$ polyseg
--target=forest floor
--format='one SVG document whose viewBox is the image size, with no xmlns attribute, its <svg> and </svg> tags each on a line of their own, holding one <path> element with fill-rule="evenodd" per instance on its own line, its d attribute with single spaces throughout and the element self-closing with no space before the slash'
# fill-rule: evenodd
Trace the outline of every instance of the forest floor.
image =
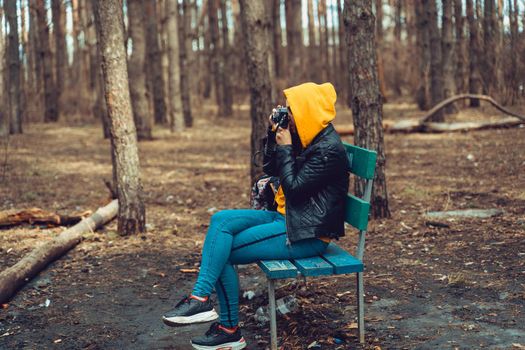
<svg viewBox="0 0 525 350">
<path fill-rule="evenodd" d="M 371 221 L 365 255 L 366 349 L 523 349 L 525 345 L 525 127 L 464 133 L 386 135 L 388 189 L 392 218 Z M 140 143 L 140 155 L 147 213 L 147 234 L 123 238 L 117 235 L 115 220 L 98 232 L 87 234 L 83 242 L 32 280 L 0 312 L 0 349 L 190 349 L 189 338 L 205 331 L 209 325 L 168 328 L 160 318 L 183 294 L 189 292 L 197 274 L 181 270 L 199 268 L 200 252 L 212 211 L 249 206 L 249 126 L 247 105 L 237 108 L 233 119 L 220 120 L 205 116 L 213 113 L 207 109 L 195 113 L 196 127 L 175 135 L 161 129 L 155 130 L 155 140 Z M 94 209 L 108 202 L 108 192 L 102 180 L 111 178 L 109 141 L 102 139 L 100 126 L 71 120 L 66 124 L 29 124 L 23 135 L 10 137 L 8 157 L 0 166 L 0 209 L 37 207 L 62 213 Z M 297 313 L 278 318 L 279 339 L 285 349 L 339 349 L 362 348 L 357 344 L 355 317 L 355 275 L 283 282 L 276 296 L 294 294 L 302 306 Z M 253 322 L 254 310 L 267 303 L 264 277 L 254 265 L 240 268 L 242 289 L 255 291 L 256 298 L 241 301 L 241 319 L 250 349 L 267 349 L 270 327 Z M 37 245 L 57 235 L 64 229 L 30 225 L 0 230 L 0 271 L 12 265 Z M 444 227 L 431 226 L 423 214 L 428 211 L 467 209 L 501 208 L 504 214 L 492 218 L 440 220 Z M 397 103 L 385 106 L 385 119 L 400 119 L 417 114 L 413 105 Z M 463 110 L 455 119 L 476 121 L 501 118 L 489 107 L 479 110 Z M 339 244 L 354 252 L 357 236 L 350 229 Z M 351 124 L 349 111 L 343 111 L 337 119 L 338 124 Z"/>
</svg>

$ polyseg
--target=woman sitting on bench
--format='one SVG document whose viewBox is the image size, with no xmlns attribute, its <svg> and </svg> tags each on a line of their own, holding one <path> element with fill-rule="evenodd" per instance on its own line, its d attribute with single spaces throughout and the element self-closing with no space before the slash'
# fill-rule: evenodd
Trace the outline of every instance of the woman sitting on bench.
<svg viewBox="0 0 525 350">
<path fill-rule="evenodd" d="M 280 185 L 275 196 L 277 211 L 242 209 L 223 210 L 212 216 L 203 247 L 200 271 L 192 292 L 162 317 L 165 324 L 173 326 L 212 321 L 218 318 L 210 299 L 211 291 L 216 290 L 220 306 L 220 322 L 213 323 L 204 336 L 192 338 L 191 343 L 195 349 L 211 349 L 226 348 L 235 350 L 244 348 L 246 343 L 238 326 L 238 277 L 233 265 L 254 263 L 260 260 L 295 259 L 316 256 L 324 252 L 330 240 L 344 235 L 344 218 L 345 200 L 349 185 L 348 174 L 349 165 L 344 147 L 331 122 L 335 117 L 336 91 L 331 83 L 322 84 L 306 83 L 284 90 L 284 94 L 287 100 L 288 124 L 280 120 L 276 123 L 271 120 L 264 150 L 264 170 L 268 175 L 280 177 Z"/>
</svg>

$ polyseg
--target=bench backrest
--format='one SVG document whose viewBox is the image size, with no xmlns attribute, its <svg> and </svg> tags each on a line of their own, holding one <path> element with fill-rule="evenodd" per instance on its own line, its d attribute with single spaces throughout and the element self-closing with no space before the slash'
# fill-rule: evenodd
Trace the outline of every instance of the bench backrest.
<svg viewBox="0 0 525 350">
<path fill-rule="evenodd" d="M 377 153 L 373 151 L 353 145 L 347 143 L 343 143 L 350 163 L 350 173 L 368 181 L 366 183 L 363 198 L 359 198 L 351 194 L 347 194 L 345 221 L 360 231 L 366 231 L 367 227 L 370 208 L 370 199 L 374 174 L 376 165 Z"/>
</svg>

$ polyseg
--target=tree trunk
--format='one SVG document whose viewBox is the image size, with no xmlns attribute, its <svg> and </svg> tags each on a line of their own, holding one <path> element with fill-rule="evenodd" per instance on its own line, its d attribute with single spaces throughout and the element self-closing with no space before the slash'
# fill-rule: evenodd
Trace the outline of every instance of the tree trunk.
<svg viewBox="0 0 525 350">
<path fill-rule="evenodd" d="M 314 15 L 313 6 L 313 0 L 307 0 L 307 9 L 308 31 L 308 35 L 309 41 L 307 59 L 308 57 L 308 65 L 311 65 L 312 68 L 310 74 L 311 78 L 315 81 L 320 81 L 319 73 L 320 69 L 319 65 L 320 61 L 316 59 L 319 53 L 319 48 L 316 42 L 315 27 Z"/>
<path fill-rule="evenodd" d="M 329 75 L 329 70 L 328 68 L 329 64 L 328 45 L 327 38 L 328 40 L 326 17 L 327 19 L 326 10 L 326 0 L 319 0 L 317 9 L 319 28 L 319 52 L 317 52 L 315 56 L 320 57 L 320 65 L 318 68 L 321 73 L 321 78 L 322 82 L 327 82 Z M 294 51 L 294 55 L 297 55 L 297 51 Z"/>
<path fill-rule="evenodd" d="M 181 92 L 183 115 L 185 127 L 192 127 L 193 123 L 191 104 L 191 97 L 192 85 L 188 75 L 194 71 L 192 62 L 193 56 L 191 22 L 192 24 L 192 14 L 190 0 L 183 0 L 182 4 L 183 8 L 182 24 L 180 32 L 180 49 L 181 71 Z"/>
<path fill-rule="evenodd" d="M 65 30 L 65 10 L 63 7 L 62 0 L 52 0 L 52 11 L 53 27 L 55 42 L 55 63 L 56 81 L 57 101 L 58 111 L 61 111 L 64 104 L 63 97 L 63 93 L 65 86 L 67 67 L 67 54 Z"/>
<path fill-rule="evenodd" d="M 469 93 L 474 94 L 482 94 L 482 83 L 479 63 L 479 59 L 482 57 L 481 44 L 479 32 L 479 25 L 474 13 L 473 0 L 466 0 L 467 19 L 469 26 L 469 79 L 468 77 L 469 85 Z M 470 99 L 470 107 L 480 107 L 480 102 L 476 99 Z"/>
<path fill-rule="evenodd" d="M 455 76 L 456 74 L 454 64 L 454 42 L 452 18 L 452 0 L 442 0 L 443 7 L 442 24 L 442 64 L 443 86 L 444 89 L 442 99 L 448 98 L 456 93 L 455 80 Z M 456 110 L 452 104 L 445 109 L 448 114 L 456 112 Z"/>
<path fill-rule="evenodd" d="M 129 87 L 124 40 L 122 7 L 120 0 L 97 0 L 95 4 L 95 17 L 101 51 L 102 68 L 104 77 L 106 103 L 109 113 L 112 147 L 112 153 L 114 157 L 114 165 L 119 206 L 118 231 L 122 235 L 128 235 L 145 231 L 145 211 L 140 174 L 136 132 L 134 124 L 129 91 Z"/>
<path fill-rule="evenodd" d="M 202 94 L 205 99 L 209 99 L 211 95 L 212 85 L 212 65 L 211 42 L 211 34 L 209 28 L 209 18 L 207 15 L 202 17 L 208 19 L 203 22 L 202 26 L 203 40 L 204 44 L 203 53 L 204 59 L 202 60 L 204 64 L 202 68 L 203 74 L 203 85 Z M 203 3 L 202 9 L 203 15 L 208 13 L 209 0 L 208 0 Z"/>
<path fill-rule="evenodd" d="M 9 134 L 9 117 L 10 109 L 9 111 L 8 93 L 6 93 L 7 78 L 6 75 L 6 66 L 5 53 L 6 49 L 4 31 L 4 26 L 0 25 L 0 105 L 8 107 L 0 110 L 0 138 L 6 138 Z M 0 22 L 3 18 L 3 7 L 0 7 Z M 7 139 L 3 141 L 7 142 Z"/>
<path fill-rule="evenodd" d="M 146 47 L 148 55 L 147 69 L 148 81 L 148 91 L 153 101 L 154 117 L 155 124 L 166 124 L 168 123 L 165 100 L 164 82 L 162 72 L 162 64 L 161 53 L 159 45 L 159 38 L 157 24 L 156 2 L 147 0 L 148 1 L 144 1 L 146 18 L 146 35 L 147 39 L 146 43 Z"/>
<path fill-rule="evenodd" d="M 427 15 L 429 28 L 430 48 L 431 55 L 430 56 L 430 80 L 431 104 L 433 106 L 442 101 L 444 91 L 442 61 L 441 38 L 437 22 L 438 14 L 437 16 L 436 0 L 426 0 L 423 1 Z M 441 111 L 435 115 L 432 121 L 437 122 L 441 122 L 445 119 L 442 111 Z"/>
<path fill-rule="evenodd" d="M 454 0 L 454 14 L 455 24 L 456 42 L 455 47 L 456 61 L 456 91 L 459 93 L 465 93 L 467 84 L 467 70 L 465 36 L 465 23 L 463 13 L 463 9 L 462 0 Z"/>
<path fill-rule="evenodd" d="M 232 106 L 233 102 L 232 89 L 232 85 L 231 81 L 232 73 L 231 67 L 232 53 L 231 47 L 229 41 L 229 34 L 227 16 L 227 0 L 220 0 L 222 35 L 222 53 L 221 57 L 222 63 L 222 72 L 221 77 L 222 91 L 222 101 L 219 107 L 222 107 L 222 111 L 219 111 L 219 115 L 231 117 L 233 113 Z"/>
<path fill-rule="evenodd" d="M 347 87 L 349 79 L 348 72 L 348 65 L 347 60 L 349 56 L 348 49 L 349 51 L 348 45 L 346 45 L 345 32 L 343 20 L 342 7 L 340 1 L 336 1 L 337 3 L 338 24 L 339 36 L 338 35 L 339 43 L 339 60 L 340 64 L 338 78 L 339 76 L 339 84 L 341 87 L 339 91 L 339 95 L 347 99 L 345 104 L 350 105 L 351 97 L 349 93 L 349 89 Z"/>
<path fill-rule="evenodd" d="M 377 57 L 378 75 L 380 91 L 382 96 L 383 102 L 387 102 L 386 92 L 386 88 L 384 74 L 384 69 L 382 53 L 383 39 L 383 0 L 375 0 L 377 21 L 376 22 L 375 27 L 377 38 L 376 44 L 377 54 L 376 52 Z"/>
<path fill-rule="evenodd" d="M 219 47 L 219 32 L 218 17 L 217 15 L 218 9 L 217 5 L 219 0 L 208 0 L 208 29 L 210 37 L 210 64 L 211 74 L 213 78 L 213 83 L 215 94 L 215 100 L 218 107 L 218 115 L 222 117 L 223 105 L 222 107 L 223 100 L 222 93 L 223 93 L 221 81 L 222 76 L 221 65 L 221 61 Z"/>
<path fill-rule="evenodd" d="M 267 38 L 268 32 L 266 28 L 271 23 L 265 10 L 264 2 L 260 1 L 244 0 L 240 0 L 241 10 L 241 20 L 244 37 L 243 37 L 249 85 L 250 87 L 250 113 L 252 125 L 251 140 L 251 155 L 250 160 L 254 158 L 257 151 L 261 149 L 262 145 L 262 140 L 266 134 L 267 117 L 272 109 L 271 90 L 271 84 L 269 75 Z M 258 176 L 262 174 L 262 168 L 258 168 L 250 161 L 250 172 L 252 183 Z M 262 160 L 260 153 L 257 158 L 259 165 Z"/>
<path fill-rule="evenodd" d="M 36 3 L 39 29 L 40 51 L 40 59 L 43 63 L 44 94 L 45 106 L 45 111 L 44 122 L 56 122 L 58 119 L 57 98 L 57 94 L 55 82 L 53 78 L 53 71 L 49 40 L 49 28 L 47 24 L 47 14 L 44 0 L 37 0 Z"/>
<path fill-rule="evenodd" d="M 129 34 L 132 41 L 132 51 L 128 61 L 128 70 L 130 86 L 130 95 L 138 140 L 152 140 L 152 118 L 150 117 L 146 86 L 146 37 L 144 23 L 145 22 L 143 0 L 128 0 L 128 12 Z"/>
<path fill-rule="evenodd" d="M 169 99 L 170 123 L 172 131 L 183 131 L 185 126 L 182 105 L 180 72 L 179 32 L 178 22 L 179 16 L 177 6 L 177 0 L 167 0 L 168 26 L 168 47 L 169 69 L 168 82 L 169 80 Z"/>
<path fill-rule="evenodd" d="M 513 106 L 517 101 L 519 97 L 520 83 L 519 85 L 520 67 L 520 63 L 518 60 L 519 54 L 519 25 L 518 20 L 519 6 L 516 0 L 512 3 L 512 0 L 508 0 L 510 27 L 510 41 L 511 63 L 509 69 L 508 79 L 509 91 L 509 101 Z"/>
<path fill-rule="evenodd" d="M 9 25 L 9 33 L 7 39 L 7 63 L 8 79 L 7 83 L 9 107 L 7 112 L 10 132 L 12 134 L 17 134 L 22 133 L 22 125 L 20 95 L 21 97 L 20 82 L 20 71 L 21 67 L 19 55 L 19 42 L 17 16 L 17 8 L 16 1 L 4 1 L 4 8 L 7 21 Z"/>
<path fill-rule="evenodd" d="M 285 2 L 286 26 L 287 56 L 287 62 L 288 74 L 287 81 L 288 85 L 294 85 L 298 83 L 302 80 L 302 74 L 301 70 L 302 66 L 302 53 L 303 49 L 302 38 L 302 21 L 301 0 L 289 0 Z"/>
<path fill-rule="evenodd" d="M 281 14 L 280 0 L 272 0 L 272 16 L 271 14 L 273 25 L 273 49 L 272 53 L 274 56 L 274 65 L 275 77 L 278 78 L 283 75 L 284 71 L 282 67 L 283 63 L 283 59 L 282 55 L 283 51 L 282 42 Z"/>
<path fill-rule="evenodd" d="M 419 80 L 419 84 L 417 90 L 416 99 L 418 106 L 421 110 L 426 110 L 431 107 L 430 88 L 430 63 L 431 59 L 429 27 L 428 20 L 428 15 L 422 3 L 416 1 L 414 5 L 415 7 L 415 15 L 417 23 L 416 30 L 416 42 L 418 62 Z"/>
<path fill-rule="evenodd" d="M 330 52 L 332 64 L 331 69 L 330 81 L 332 81 L 336 87 L 336 89 L 339 89 L 338 78 L 339 72 L 338 68 L 337 68 L 339 64 L 338 59 L 339 59 L 338 55 L 337 42 L 337 33 L 336 28 L 337 24 L 336 11 L 331 2 L 328 8 L 330 12 L 331 22 L 331 27 L 330 34 L 332 45 L 331 43 L 331 48 Z"/>
<path fill-rule="evenodd" d="M 362 0 L 345 0 L 344 13 L 344 19 L 346 30 L 346 42 L 350 46 L 349 65 L 350 79 L 349 84 L 353 98 L 352 105 L 353 122 L 355 130 L 354 141 L 356 145 L 377 151 L 377 165 L 374 179 L 373 192 L 371 200 L 373 218 L 390 217 L 386 182 L 385 169 L 386 160 L 384 150 L 384 143 L 382 123 L 382 104 L 377 68 L 377 49 L 375 39 L 374 24 L 375 20 L 372 10 L 372 5 L 370 1 Z M 362 181 L 356 181 L 356 194 L 362 196 L 364 188 Z"/>
<path fill-rule="evenodd" d="M 402 62 L 400 62 L 400 50 L 402 50 L 401 37 L 401 26 L 402 0 L 395 0 L 394 19 L 394 32 L 393 55 L 394 64 L 393 71 L 393 88 L 394 94 L 398 97 L 402 95 L 402 91 L 401 87 L 402 83 L 402 73 L 401 68 Z"/>
</svg>

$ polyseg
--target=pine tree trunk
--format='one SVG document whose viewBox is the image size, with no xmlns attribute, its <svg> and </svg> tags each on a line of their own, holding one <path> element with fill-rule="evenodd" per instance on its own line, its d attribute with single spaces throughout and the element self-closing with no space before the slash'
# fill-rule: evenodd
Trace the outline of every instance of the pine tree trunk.
<svg viewBox="0 0 525 350">
<path fill-rule="evenodd" d="M 417 23 L 416 30 L 416 44 L 418 61 L 419 83 L 417 90 L 416 99 L 418 106 L 421 110 L 427 110 L 431 107 L 430 88 L 430 63 L 431 59 L 429 26 L 428 19 L 428 15 L 422 3 L 416 1 L 414 5 L 415 7 L 415 15 Z"/>
<path fill-rule="evenodd" d="M 346 45 L 345 30 L 343 20 L 341 1 L 337 1 L 338 26 L 339 52 L 339 60 L 340 64 L 338 78 L 339 76 L 339 84 L 341 87 L 339 91 L 339 95 L 346 98 L 347 105 L 350 105 L 351 98 L 348 87 L 347 87 L 349 79 L 348 72 L 348 64 L 347 60 L 349 56 L 348 50 L 348 45 Z"/>
<path fill-rule="evenodd" d="M 474 94 L 482 94 L 482 80 L 480 71 L 479 60 L 482 56 L 481 47 L 481 39 L 479 33 L 479 25 L 478 21 L 475 17 L 475 12 L 472 0 L 466 0 L 466 5 L 467 17 L 469 28 L 469 79 L 468 77 L 469 85 L 469 93 Z M 476 99 L 470 99 L 470 107 L 480 107 L 480 101 Z"/>
<path fill-rule="evenodd" d="M 130 94 L 134 119 L 138 140 L 152 140 L 152 119 L 149 110 L 149 102 L 147 97 L 146 80 L 146 34 L 144 24 L 145 22 L 143 0 L 128 0 L 128 12 L 129 34 L 132 41 L 132 46 L 133 50 L 129 58 L 128 65 L 128 69 L 130 88 Z"/>
<path fill-rule="evenodd" d="M 168 121 L 166 109 L 164 83 L 162 71 L 162 64 L 161 53 L 159 45 L 159 39 L 157 23 L 156 2 L 154 1 L 144 1 L 146 18 L 146 48 L 148 56 L 147 64 L 148 90 L 153 102 L 154 118 L 155 123 L 160 124 L 167 124 Z"/>
<path fill-rule="evenodd" d="M 302 74 L 301 70 L 302 66 L 302 53 L 303 49 L 302 38 L 302 21 L 301 0 L 289 0 L 285 2 L 286 25 L 287 57 L 287 61 L 288 75 L 287 79 L 288 85 L 294 85 L 298 83 L 302 80 Z"/>
<path fill-rule="evenodd" d="M 441 37 L 437 22 L 438 16 L 436 6 L 436 0 L 427 0 L 423 1 L 427 15 L 429 28 L 430 48 L 431 55 L 430 56 L 430 80 L 431 104 L 434 106 L 443 100 L 444 87 L 443 78 L 442 60 Z M 442 111 L 440 111 L 434 115 L 432 119 L 433 122 L 444 122 L 444 115 Z"/>
<path fill-rule="evenodd" d="M 329 61 L 327 44 L 327 38 L 326 27 L 327 29 L 326 20 L 326 0 L 319 0 L 317 9 L 319 28 L 319 52 L 316 53 L 316 56 L 321 58 L 320 61 L 320 65 L 318 68 L 321 73 L 321 81 L 325 83 L 328 79 L 328 69 Z M 294 55 L 297 55 L 297 51 L 294 51 Z"/>
<path fill-rule="evenodd" d="M 377 56 L 378 74 L 380 91 L 383 99 L 383 103 L 387 101 L 386 92 L 386 88 L 384 74 L 384 67 L 382 55 L 383 49 L 383 13 L 383 0 L 375 0 L 376 8 L 376 16 L 377 18 L 375 27 L 377 38 Z"/>
<path fill-rule="evenodd" d="M 316 59 L 319 54 L 319 48 L 316 42 L 315 30 L 315 26 L 313 6 L 313 0 L 307 0 L 307 9 L 308 31 L 309 44 L 308 49 L 308 64 L 314 69 L 311 69 L 310 75 L 314 81 L 320 81 L 321 79 L 319 76 L 320 68 L 319 63 L 323 63 Z"/>
<path fill-rule="evenodd" d="M 354 143 L 358 146 L 376 150 L 378 154 L 376 171 L 374 179 L 373 192 L 371 201 L 373 218 L 390 217 L 386 182 L 385 169 L 386 160 L 384 150 L 384 143 L 382 123 L 382 104 L 377 68 L 377 51 L 374 28 L 375 20 L 372 10 L 371 2 L 364 0 L 345 0 L 344 13 L 344 19 L 346 30 L 346 42 L 350 46 L 349 65 L 350 79 L 349 84 L 352 96 L 352 109 L 354 128 Z M 362 181 L 356 181 L 356 193 L 362 196 L 364 188 Z"/>
<path fill-rule="evenodd" d="M 280 0 L 272 0 L 272 12 L 271 19 L 273 23 L 273 49 L 272 53 L 274 56 L 274 64 L 275 78 L 279 78 L 284 72 L 282 67 L 283 63 L 283 59 L 282 55 L 283 51 L 282 42 L 281 14 Z"/>
<path fill-rule="evenodd" d="M 192 18 L 192 5 L 189 0 L 183 0 L 182 7 L 183 5 L 182 30 L 179 31 L 181 35 L 180 46 L 181 72 L 181 92 L 183 115 L 185 127 L 192 127 L 193 123 L 191 104 L 191 97 L 192 85 L 188 75 L 193 71 L 193 63 L 192 32 L 191 28 Z"/>
<path fill-rule="evenodd" d="M 394 19 L 394 32 L 393 55 L 394 64 L 393 71 L 393 88 L 394 94 L 398 97 L 402 95 L 401 84 L 402 86 L 402 73 L 401 68 L 402 62 L 400 62 L 400 50 L 402 50 L 401 41 L 401 26 L 402 0 L 395 0 Z"/>
<path fill-rule="evenodd" d="M 40 51 L 40 58 L 43 63 L 44 95 L 45 109 L 44 122 L 56 122 L 58 119 L 57 98 L 57 94 L 55 82 L 53 78 L 53 71 L 49 40 L 49 28 L 47 24 L 47 17 L 45 4 L 44 0 L 37 0 L 36 3 L 39 29 Z"/>
<path fill-rule="evenodd" d="M 182 105 L 180 71 L 179 30 L 178 24 L 179 16 L 177 5 L 177 0 L 167 0 L 168 25 L 167 29 L 168 33 L 168 47 L 169 69 L 168 82 L 169 80 L 169 105 L 171 129 L 173 131 L 183 131 L 185 126 Z"/>
<path fill-rule="evenodd" d="M 10 28 L 7 39 L 7 63 L 8 79 L 7 83 L 9 107 L 7 113 L 9 124 L 10 134 L 17 134 L 22 133 L 21 103 L 20 98 L 21 94 L 20 85 L 20 73 L 21 65 L 19 55 L 19 42 L 17 18 L 17 6 L 15 1 L 4 1 L 4 9 L 7 22 Z"/>
<path fill-rule="evenodd" d="M 145 211 L 140 174 L 136 132 L 134 124 L 129 91 L 126 57 L 126 52 L 124 44 L 123 19 L 121 0 L 95 0 L 95 17 L 101 51 L 102 67 L 104 78 L 106 103 L 108 107 L 115 174 L 117 179 L 116 183 L 119 207 L 118 230 L 121 235 L 126 235 L 145 232 Z"/>
<path fill-rule="evenodd" d="M 520 63 L 518 60 L 519 54 L 519 27 L 518 18 L 519 8 L 517 0 L 515 0 L 512 4 L 512 0 L 508 0 L 509 13 L 510 27 L 510 40 L 511 64 L 509 68 L 509 82 L 510 92 L 509 101 L 511 105 L 516 104 L 519 97 L 520 83 L 519 85 L 520 67 Z"/>
<path fill-rule="evenodd" d="M 459 93 L 466 93 L 467 79 L 467 64 L 465 38 L 465 21 L 464 21 L 462 0 L 454 0 L 454 15 L 455 23 L 456 43 L 455 47 L 456 61 L 456 91 Z"/>
<path fill-rule="evenodd" d="M 202 17 L 207 19 L 203 22 L 202 26 L 203 40 L 204 42 L 202 66 L 203 76 L 204 83 L 203 84 L 202 94 L 205 99 L 209 99 L 211 95 L 212 85 L 212 55 L 210 47 L 211 47 L 211 34 L 209 28 L 209 19 L 207 15 Z M 208 6 L 209 4 L 207 0 L 203 5 L 202 12 L 208 14 Z"/>
<path fill-rule="evenodd" d="M 229 41 L 229 34 L 227 16 L 227 11 L 226 0 L 220 0 L 221 19 L 222 31 L 222 53 L 221 57 L 222 61 L 222 72 L 221 76 L 222 90 L 222 104 L 221 102 L 222 110 L 218 114 L 227 117 L 231 117 L 233 113 L 232 106 L 233 102 L 232 89 L 232 85 L 231 81 L 232 73 L 231 67 L 232 53 L 231 47 Z M 267 37 L 271 39 L 271 36 Z"/>
<path fill-rule="evenodd" d="M 0 105 L 7 107 L 0 109 L 0 137 L 5 138 L 9 133 L 9 117 L 10 109 L 9 111 L 8 92 L 5 86 L 7 86 L 6 67 L 5 53 L 6 49 L 5 39 L 4 26 L 0 25 Z M 2 19 L 4 14 L 4 8 L 0 6 L 0 19 Z"/>
<path fill-rule="evenodd" d="M 208 0 L 208 19 L 211 49 L 210 50 L 210 64 L 211 74 L 213 78 L 213 83 L 215 95 L 215 100 L 218 107 L 218 115 L 222 117 L 224 116 L 223 95 L 222 82 L 223 73 L 221 65 L 222 61 L 220 53 L 219 36 L 218 11 L 218 0 Z"/>
<path fill-rule="evenodd" d="M 63 98 L 68 64 L 67 63 L 67 54 L 65 30 L 65 10 L 63 7 L 62 0 L 52 0 L 52 11 L 53 27 L 55 42 L 55 61 L 56 83 L 57 98 L 58 102 L 57 105 L 60 112 L 64 104 Z"/>
<path fill-rule="evenodd" d="M 442 63 L 443 85 L 443 93 L 442 100 L 450 97 L 456 93 L 455 80 L 455 74 L 456 76 L 454 61 L 454 41 L 452 17 L 452 0 L 442 0 L 443 7 L 442 24 Z M 456 110 L 453 104 L 451 104 L 445 109 L 446 113 L 454 113 Z M 434 101 L 434 105 L 438 103 L 442 101 Z"/>
<path fill-rule="evenodd" d="M 256 152 L 262 148 L 262 140 L 266 134 L 267 118 L 272 108 L 271 91 L 271 86 L 268 63 L 268 48 L 266 36 L 269 34 L 266 28 L 271 23 L 265 10 L 264 2 L 260 1 L 244 0 L 240 0 L 241 10 L 241 19 L 243 34 L 243 42 L 245 49 L 245 54 L 250 92 L 250 113 L 252 125 L 251 140 L 251 154 L 250 161 L 254 157 Z M 262 168 L 255 167 L 251 161 L 250 173 L 252 182 L 262 173 Z M 257 159 L 260 165 L 263 158 L 259 155 Z"/>
<path fill-rule="evenodd" d="M 339 70 L 338 69 L 339 61 L 337 45 L 337 34 L 336 27 L 337 25 L 336 10 L 333 8 L 332 3 L 328 7 L 330 11 L 331 23 L 331 28 L 330 35 L 332 44 L 330 52 L 332 59 L 330 81 L 332 81 L 336 87 L 336 90 L 340 88 L 338 81 Z"/>
</svg>

